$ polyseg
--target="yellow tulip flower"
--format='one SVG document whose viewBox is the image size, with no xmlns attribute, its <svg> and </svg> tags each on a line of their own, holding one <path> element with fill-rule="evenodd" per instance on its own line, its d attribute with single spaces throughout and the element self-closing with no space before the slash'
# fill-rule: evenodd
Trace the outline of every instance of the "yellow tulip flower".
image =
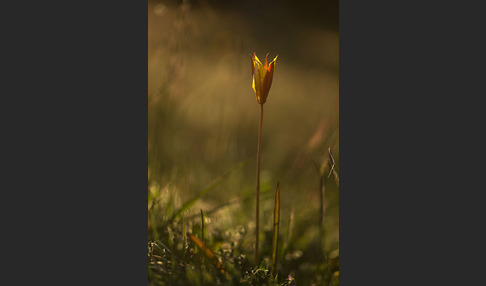
<svg viewBox="0 0 486 286">
<path fill-rule="evenodd" d="M 268 54 L 266 55 L 265 62 L 264 66 L 254 52 L 251 58 L 252 72 L 253 79 L 252 86 L 256 94 L 258 103 L 261 104 L 265 103 L 272 83 L 273 75 L 275 68 L 276 60 L 278 56 L 273 59 L 273 61 L 268 64 Z"/>
</svg>

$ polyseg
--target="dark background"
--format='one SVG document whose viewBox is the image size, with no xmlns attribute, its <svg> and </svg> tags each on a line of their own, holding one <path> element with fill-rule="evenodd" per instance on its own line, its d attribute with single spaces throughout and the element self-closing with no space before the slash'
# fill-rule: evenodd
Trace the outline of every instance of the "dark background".
<svg viewBox="0 0 486 286">
<path fill-rule="evenodd" d="M 55 285 L 118 284 L 144 284 L 147 276 L 146 260 L 147 114 L 147 5 L 123 2 L 103 3 L 6 3 L 8 25 L 4 25 L 4 65 L 8 72 L 2 87 L 3 162 L 6 167 L 2 182 L 2 212 L 5 279 L 23 284 L 36 284 L 47 281 Z M 371 283 L 378 285 L 475 284 L 484 280 L 481 260 L 484 253 L 482 228 L 484 213 L 482 195 L 484 150 L 482 109 L 484 52 L 481 9 L 465 3 L 461 6 L 419 1 L 396 6 L 387 2 L 341 1 L 339 9 L 340 46 L 339 77 L 341 173 L 340 216 L 341 284 Z"/>
</svg>

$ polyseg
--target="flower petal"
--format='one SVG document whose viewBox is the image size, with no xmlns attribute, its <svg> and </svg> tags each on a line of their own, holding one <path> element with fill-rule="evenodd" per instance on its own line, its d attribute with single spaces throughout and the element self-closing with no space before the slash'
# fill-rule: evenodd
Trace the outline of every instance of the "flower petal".
<svg viewBox="0 0 486 286">
<path fill-rule="evenodd" d="M 256 93 L 258 102 L 260 103 L 261 99 L 262 92 L 263 86 L 262 86 L 264 75 L 265 73 L 261 63 L 257 58 L 257 61 L 255 61 L 256 66 L 255 71 L 253 78 L 253 84 L 254 90 Z M 262 72 L 263 70 L 263 74 L 262 76 Z"/>
<path fill-rule="evenodd" d="M 269 66 L 269 68 L 268 72 L 266 72 L 263 82 L 262 87 L 263 85 L 262 95 L 263 93 L 263 103 L 265 103 L 268 96 L 269 91 L 273 80 L 273 75 L 275 68 L 275 62 L 271 62 Z"/>
<path fill-rule="evenodd" d="M 269 64 L 274 63 L 275 65 L 278 55 L 272 60 L 273 61 Z M 270 66 L 268 66 L 267 70 L 270 71 Z"/>
<path fill-rule="evenodd" d="M 259 59 L 256 55 L 256 53 L 254 53 L 254 61 L 258 62 L 261 66 L 262 65 L 261 61 Z"/>
<path fill-rule="evenodd" d="M 254 57 L 256 56 L 254 52 L 254 54 L 255 55 L 251 56 L 251 60 L 252 74 L 253 77 L 254 73 L 254 67 L 255 69 L 254 65 L 254 61 L 255 61 Z"/>
</svg>

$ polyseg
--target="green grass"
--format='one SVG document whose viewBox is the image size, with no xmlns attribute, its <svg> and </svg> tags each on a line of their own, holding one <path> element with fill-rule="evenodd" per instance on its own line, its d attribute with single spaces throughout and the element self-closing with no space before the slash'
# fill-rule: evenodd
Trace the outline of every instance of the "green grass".
<svg viewBox="0 0 486 286">
<path fill-rule="evenodd" d="M 339 285 L 338 275 L 339 261 L 338 249 L 326 250 L 326 231 L 319 226 L 319 213 L 317 209 L 314 215 L 300 216 L 302 220 L 294 224 L 291 236 L 289 227 L 278 236 L 279 244 L 273 243 L 275 231 L 274 226 L 275 217 L 271 216 L 271 223 L 263 219 L 263 231 L 261 235 L 263 260 L 260 265 L 253 265 L 248 258 L 253 254 L 254 238 L 252 234 L 252 220 L 247 224 L 234 226 L 215 223 L 211 221 L 219 216 L 242 216 L 249 217 L 242 208 L 229 206 L 207 215 L 200 211 L 198 216 L 186 216 L 190 211 L 182 211 L 174 205 L 174 199 L 156 200 L 162 191 L 152 189 L 149 195 L 152 199 L 148 209 L 150 219 L 148 237 L 148 273 L 149 285 L 291 285 L 291 281 L 295 281 L 300 285 Z M 203 246 L 199 245 L 192 239 L 186 239 L 186 231 L 197 238 Z M 278 258 L 274 275 L 271 273 L 273 255 Z M 276 213 L 273 207 L 264 213 Z M 332 178 L 326 182 L 332 186 Z M 202 197 L 198 196 L 191 201 L 196 201 Z M 175 213 L 167 213 L 168 208 Z M 242 199 L 233 206 L 245 201 Z M 277 244 L 277 249 L 271 249 Z"/>
</svg>

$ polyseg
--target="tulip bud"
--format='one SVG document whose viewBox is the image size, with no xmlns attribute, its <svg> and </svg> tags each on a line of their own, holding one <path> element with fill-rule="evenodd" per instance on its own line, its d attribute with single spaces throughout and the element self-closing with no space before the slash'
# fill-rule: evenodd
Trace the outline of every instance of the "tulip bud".
<svg viewBox="0 0 486 286">
<path fill-rule="evenodd" d="M 252 82 L 252 86 L 256 94 L 258 103 L 263 104 L 265 103 L 272 83 L 273 78 L 273 74 L 275 69 L 276 60 L 278 56 L 277 55 L 269 65 L 268 62 L 268 53 L 266 56 L 265 61 L 265 65 L 263 65 L 256 55 L 255 53 L 251 58 L 252 70 L 253 81 Z"/>
</svg>

